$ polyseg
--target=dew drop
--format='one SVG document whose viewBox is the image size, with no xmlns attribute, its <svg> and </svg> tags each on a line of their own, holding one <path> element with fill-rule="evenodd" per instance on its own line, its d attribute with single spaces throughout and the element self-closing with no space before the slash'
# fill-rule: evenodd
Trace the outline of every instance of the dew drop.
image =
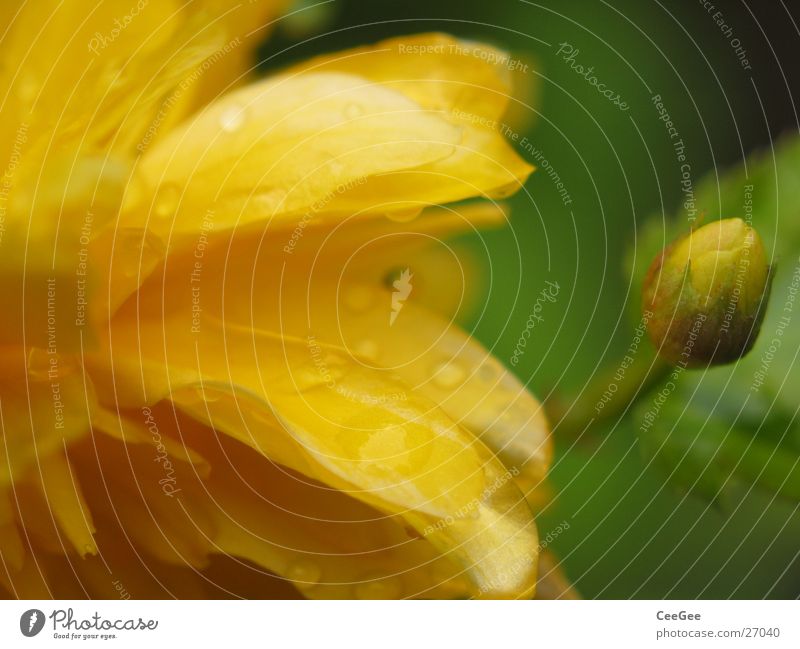
<svg viewBox="0 0 800 649">
<path fill-rule="evenodd" d="M 482 382 L 489 383 L 494 383 L 498 378 L 498 373 L 497 369 L 489 363 L 483 363 L 479 368 L 477 372 L 477 376 Z"/>
<path fill-rule="evenodd" d="M 345 361 L 335 354 L 316 351 L 312 353 L 312 363 L 306 364 L 292 370 L 290 379 L 294 388 L 300 391 L 304 391 L 326 386 L 333 389 L 341 379 L 343 375 L 342 367 Z"/>
<path fill-rule="evenodd" d="M 51 365 L 50 358 L 46 350 L 34 347 L 30 349 L 27 358 L 27 373 L 29 377 L 35 380 L 43 380 L 48 378 L 48 371 L 53 367 L 57 367 L 57 365 Z M 57 355 L 52 355 L 52 358 L 56 359 Z"/>
<path fill-rule="evenodd" d="M 328 352 L 324 358 L 325 363 L 330 367 L 342 367 L 347 365 L 346 360 L 339 355 L 333 352 Z"/>
<path fill-rule="evenodd" d="M 409 208 L 388 212 L 386 215 L 389 220 L 398 223 L 407 223 L 412 221 L 418 217 L 422 210 L 421 208 Z"/>
<path fill-rule="evenodd" d="M 126 77 L 120 73 L 114 74 L 113 75 L 110 81 L 109 88 L 111 90 L 116 90 L 121 88 L 125 86 L 128 81 Z"/>
<path fill-rule="evenodd" d="M 505 408 L 500 418 L 500 423 L 508 427 L 518 428 L 526 424 L 531 418 L 531 413 L 522 403 L 515 403 Z"/>
<path fill-rule="evenodd" d="M 364 110 L 362 106 L 358 104 L 354 103 L 350 103 L 345 107 L 344 112 L 346 119 L 356 119 L 364 114 Z"/>
<path fill-rule="evenodd" d="M 216 403 L 222 401 L 223 394 L 220 390 L 203 388 L 199 386 L 196 390 L 196 396 L 200 402 L 207 403 L 207 404 Z"/>
<path fill-rule="evenodd" d="M 119 64 L 112 63 L 105 68 L 102 74 L 102 80 L 101 85 L 107 87 L 109 91 L 113 91 L 122 87 L 128 82 L 127 74 L 124 68 L 121 68 Z"/>
<path fill-rule="evenodd" d="M 237 105 L 234 105 L 227 108 L 220 114 L 219 123 L 222 130 L 228 133 L 232 133 L 239 129 L 243 124 L 245 120 L 245 109 Z"/>
<path fill-rule="evenodd" d="M 259 210 L 263 210 L 265 214 L 274 215 L 287 208 L 287 193 L 281 189 L 273 188 L 258 193 L 253 196 L 250 201 L 253 207 Z"/>
<path fill-rule="evenodd" d="M 293 371 L 292 371 L 290 380 L 295 388 L 300 392 L 312 389 L 329 382 L 333 383 L 333 378 L 328 372 L 326 368 L 322 367 L 320 369 L 305 366 Z"/>
<path fill-rule="evenodd" d="M 173 216 L 177 210 L 181 197 L 181 193 L 180 189 L 176 184 L 168 183 L 160 186 L 157 190 L 154 203 L 154 211 L 157 216 L 164 218 Z"/>
<path fill-rule="evenodd" d="M 487 193 L 487 197 L 495 199 L 501 199 L 509 197 L 517 192 L 521 188 L 521 184 L 515 181 L 489 191 Z"/>
<path fill-rule="evenodd" d="M 115 238 L 115 249 L 120 251 L 118 261 L 114 263 L 124 277 L 130 278 L 146 276 L 157 260 L 162 258 L 164 252 L 159 239 L 154 235 L 138 228 L 124 228 L 117 231 Z"/>
<path fill-rule="evenodd" d="M 433 370 L 433 381 L 436 386 L 443 389 L 451 389 L 462 383 L 466 379 L 466 374 L 462 366 L 455 360 L 450 360 L 436 365 Z"/>
<path fill-rule="evenodd" d="M 369 287 L 362 285 L 356 285 L 347 289 L 343 297 L 344 304 L 350 310 L 357 313 L 363 313 L 373 305 L 375 297 L 374 291 Z"/>
<path fill-rule="evenodd" d="M 33 102 L 40 90 L 41 86 L 36 80 L 31 77 L 24 77 L 20 82 L 18 89 L 18 95 L 25 104 L 29 104 Z"/>
<path fill-rule="evenodd" d="M 365 600 L 388 599 L 398 599 L 403 592 L 399 583 L 396 579 L 375 579 L 355 585 L 355 595 L 357 599 Z"/>
<path fill-rule="evenodd" d="M 287 578 L 299 586 L 308 588 L 319 583 L 322 575 L 321 567 L 315 562 L 308 560 L 298 560 L 288 566 L 286 574 Z"/>
<path fill-rule="evenodd" d="M 356 354 L 362 357 L 369 362 L 375 363 L 378 359 L 379 353 L 379 346 L 373 339 L 363 339 L 356 345 L 354 350 Z"/>
</svg>

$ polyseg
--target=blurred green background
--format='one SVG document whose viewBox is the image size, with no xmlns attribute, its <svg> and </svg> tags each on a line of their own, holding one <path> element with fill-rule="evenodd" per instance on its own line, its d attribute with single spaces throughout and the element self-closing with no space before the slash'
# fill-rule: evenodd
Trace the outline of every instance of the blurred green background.
<svg viewBox="0 0 800 649">
<path fill-rule="evenodd" d="M 604 368 L 613 368 L 630 341 L 639 299 L 631 279 L 650 263 L 653 250 L 636 244 L 646 223 L 660 233 L 681 209 L 681 170 L 663 121 L 659 121 L 651 96 L 660 94 L 684 142 L 693 183 L 735 165 L 779 135 L 798 128 L 792 89 L 797 89 L 797 22 L 779 2 L 719 2 L 727 31 L 699 1 L 604 0 L 466 2 L 453 0 L 412 0 L 394 1 L 336 0 L 327 3 L 299 2 L 311 8 L 282 23 L 260 52 L 264 72 L 313 55 L 409 33 L 441 31 L 498 45 L 532 66 L 533 110 L 516 111 L 515 124 L 551 162 L 573 200 L 566 206 L 549 176 L 540 169 L 512 201 L 512 228 L 485 233 L 494 279 L 485 316 L 467 326 L 506 363 L 545 280 L 558 281 L 562 288 L 558 301 L 548 305 L 515 372 L 546 402 L 573 398 Z M 555 501 L 538 519 L 542 537 L 566 519 L 571 525 L 551 546 L 584 597 L 621 598 L 795 598 L 800 596 L 800 518 L 795 501 L 741 482 L 727 486 L 724 498 L 709 499 L 668 480 L 640 448 L 636 419 L 630 416 L 579 436 L 556 433 L 557 455 L 551 474 Z M 631 107 L 623 112 L 602 96 L 557 53 L 561 42 L 580 50 L 574 61 L 589 67 Z M 758 224 L 769 246 L 780 234 L 775 216 Z M 712 191 L 708 202 L 697 206 L 715 219 L 721 208 Z M 737 38 L 752 69 L 748 71 L 736 55 Z M 733 388 L 719 388 L 724 399 L 740 399 Z"/>
</svg>

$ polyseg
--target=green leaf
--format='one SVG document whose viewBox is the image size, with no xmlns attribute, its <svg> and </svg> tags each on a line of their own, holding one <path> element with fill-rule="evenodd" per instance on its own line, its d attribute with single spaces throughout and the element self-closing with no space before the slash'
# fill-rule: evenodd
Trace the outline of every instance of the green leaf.
<svg viewBox="0 0 800 649">
<path fill-rule="evenodd" d="M 752 219 L 774 261 L 775 274 L 770 302 L 759 338 L 749 354 L 734 364 L 705 370 L 678 372 L 671 383 L 664 384 L 669 394 L 657 405 L 658 388 L 637 406 L 636 414 L 641 446 L 647 459 L 662 470 L 673 484 L 713 500 L 724 500 L 732 485 L 752 486 L 794 501 L 800 501 L 800 422 L 797 414 L 800 402 L 800 136 L 786 137 L 773 152 L 761 152 L 736 169 L 727 172 L 718 179 L 714 173 L 699 185 L 696 195 L 697 205 L 712 219 L 735 216 Z M 668 241 L 686 231 L 687 221 L 679 216 L 665 224 L 654 218 L 643 230 L 637 245 L 636 259 L 653 258 Z M 636 265 L 635 281 L 639 287 L 649 262 Z M 753 209 L 750 215 L 745 198 L 751 196 Z"/>
</svg>

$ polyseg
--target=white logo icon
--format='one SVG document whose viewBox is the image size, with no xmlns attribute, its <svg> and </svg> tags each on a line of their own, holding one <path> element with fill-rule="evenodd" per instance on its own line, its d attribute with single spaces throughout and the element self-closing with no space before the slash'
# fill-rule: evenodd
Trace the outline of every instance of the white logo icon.
<svg viewBox="0 0 800 649">
<path fill-rule="evenodd" d="M 413 275 L 407 267 L 401 274 L 399 279 L 395 280 L 392 284 L 395 290 L 392 293 L 392 299 L 391 306 L 392 310 L 390 314 L 390 327 L 395 321 L 411 292 L 413 288 L 411 281 Z"/>
</svg>

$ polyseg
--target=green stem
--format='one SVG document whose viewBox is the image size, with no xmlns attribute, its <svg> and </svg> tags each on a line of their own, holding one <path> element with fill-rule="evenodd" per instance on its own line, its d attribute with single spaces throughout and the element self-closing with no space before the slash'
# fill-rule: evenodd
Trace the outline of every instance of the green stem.
<svg viewBox="0 0 800 649">
<path fill-rule="evenodd" d="M 648 394 L 654 386 L 662 381 L 671 369 L 671 365 L 660 359 L 651 345 L 644 345 L 635 356 L 623 356 L 615 366 L 598 374 L 576 400 L 569 403 L 559 402 L 548 405 L 548 412 L 552 424 L 561 437 L 578 437 L 597 424 L 613 420 L 618 420 L 627 413 L 634 403 Z"/>
</svg>

